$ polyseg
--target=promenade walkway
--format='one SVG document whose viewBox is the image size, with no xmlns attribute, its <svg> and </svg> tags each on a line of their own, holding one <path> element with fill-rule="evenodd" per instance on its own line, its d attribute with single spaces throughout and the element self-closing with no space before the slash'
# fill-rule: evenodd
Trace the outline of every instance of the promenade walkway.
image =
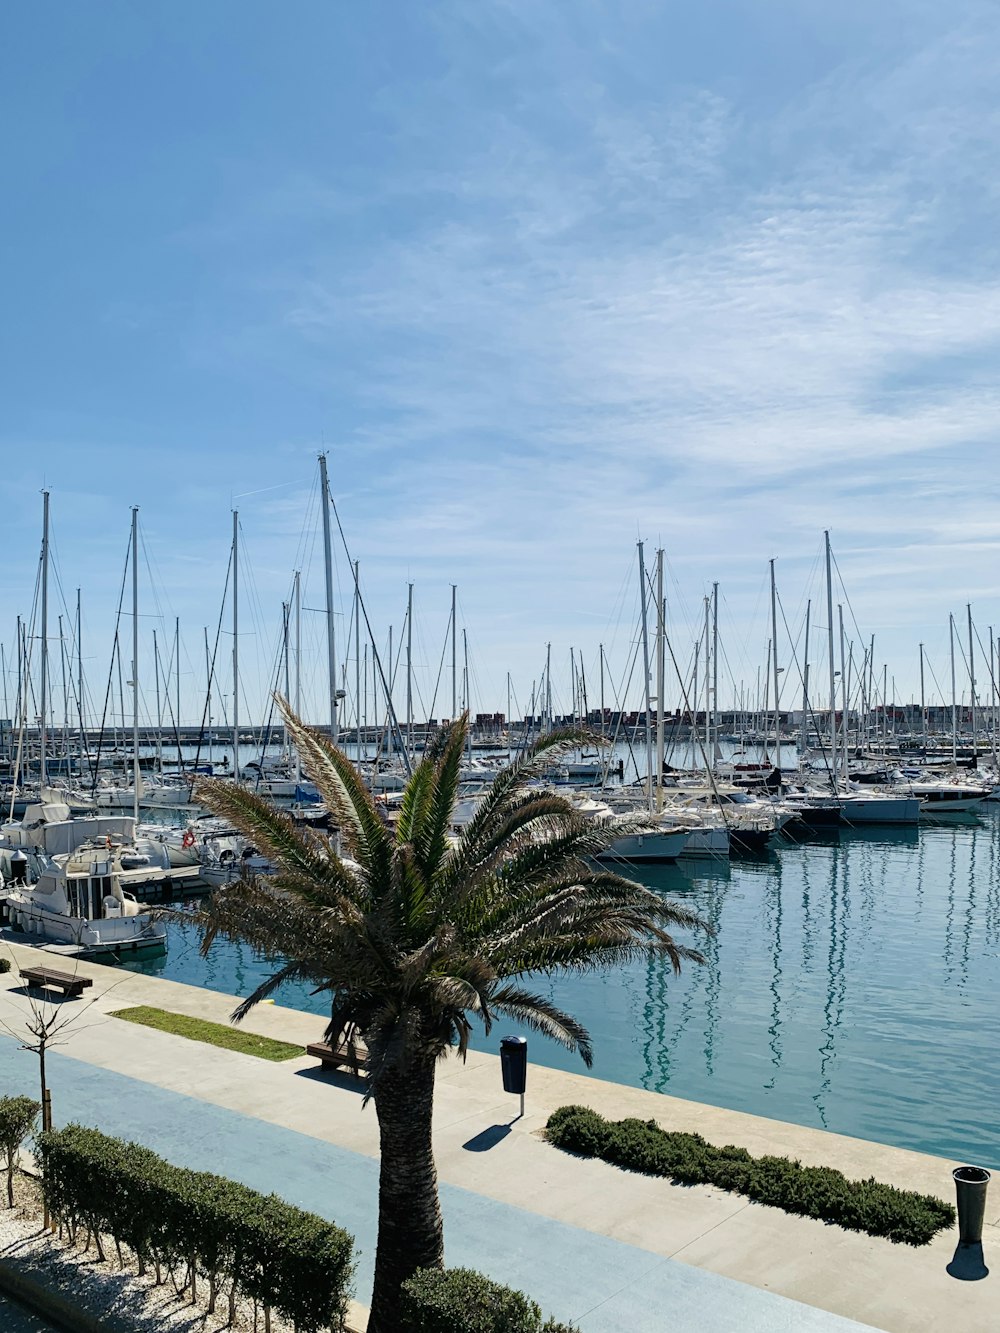
<svg viewBox="0 0 1000 1333">
<path fill-rule="evenodd" d="M 578 1161 L 548 1146 L 538 1134 L 552 1108 L 568 1101 L 584 1102 L 608 1114 L 654 1116 L 666 1126 L 699 1130 L 712 1140 L 792 1155 L 949 1197 L 949 1162 L 531 1066 L 527 1115 L 516 1121 L 517 1101 L 501 1092 L 497 1057 L 476 1053 L 465 1066 L 450 1060 L 440 1070 L 434 1129 L 449 1263 L 473 1266 L 531 1293 L 548 1313 L 576 1321 L 585 1333 L 654 1333 L 660 1330 L 839 1333 L 863 1327 L 918 1333 L 960 1321 L 965 1333 L 998 1328 L 991 1280 L 962 1284 L 945 1273 L 957 1237 L 948 1234 L 920 1251 L 788 1215 L 708 1187 L 682 1187 L 621 1172 L 599 1161 Z M 80 970 L 95 978 L 93 1006 L 68 1001 L 81 1014 L 49 1068 L 56 1122 L 73 1119 L 143 1141 L 175 1162 L 223 1172 L 334 1219 L 356 1234 L 359 1248 L 358 1297 L 368 1300 L 376 1223 L 377 1131 L 373 1108 L 362 1108 L 358 1085 L 345 1075 L 323 1074 L 306 1058 L 276 1065 L 111 1019 L 107 1011 L 142 1002 L 224 1022 L 233 998 L 174 983 L 82 964 Z M 321 1019 L 267 1005 L 246 1021 L 248 1029 L 302 1043 L 319 1035 Z M 0 1040 L 0 1091 L 33 1091 L 38 1062 L 8 1037 Z M 29 1003 L 14 973 L 0 978 L 0 1021 L 16 1031 Z M 988 1262 L 1000 1236 L 995 1198 L 985 1241 Z M 34 951 L 14 945 L 15 958 L 38 958 Z"/>
</svg>

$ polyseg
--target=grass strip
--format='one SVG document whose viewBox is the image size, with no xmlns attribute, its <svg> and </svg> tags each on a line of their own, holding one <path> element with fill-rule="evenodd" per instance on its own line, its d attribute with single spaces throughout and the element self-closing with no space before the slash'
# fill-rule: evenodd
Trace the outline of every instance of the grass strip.
<svg viewBox="0 0 1000 1333">
<path fill-rule="evenodd" d="M 842 1227 L 916 1246 L 927 1244 L 939 1231 L 955 1223 L 955 1209 L 941 1199 L 870 1180 L 851 1180 L 834 1168 L 804 1166 L 797 1160 L 774 1156 L 753 1157 L 746 1149 L 728 1145 L 717 1148 L 695 1133 L 665 1131 L 653 1121 L 630 1119 L 610 1122 L 588 1107 L 569 1105 L 554 1110 L 547 1123 L 547 1138 L 556 1146 L 582 1156 L 597 1157 L 623 1168 L 684 1183 L 706 1183 L 797 1215 L 810 1216 Z"/>
<path fill-rule="evenodd" d="M 112 1012 L 113 1017 L 240 1053 L 253 1055 L 271 1061 L 280 1061 L 300 1057 L 304 1054 L 303 1046 L 261 1036 L 226 1025 L 146 1006 L 139 1006 Z"/>
</svg>

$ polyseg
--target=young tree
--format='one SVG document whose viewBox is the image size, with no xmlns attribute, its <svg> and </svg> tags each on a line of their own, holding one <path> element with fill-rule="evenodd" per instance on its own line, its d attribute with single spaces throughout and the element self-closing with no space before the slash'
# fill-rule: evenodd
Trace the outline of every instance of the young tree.
<svg viewBox="0 0 1000 1333">
<path fill-rule="evenodd" d="M 452 820 L 468 726 L 466 715 L 439 734 L 408 781 L 395 830 L 389 828 L 349 757 L 279 703 L 303 764 L 337 822 L 343 855 L 327 836 L 301 830 L 259 796 L 233 784 L 206 779 L 197 785 L 198 799 L 241 829 L 277 866 L 275 876 L 235 881 L 215 895 L 200 917 L 205 951 L 218 933 L 245 941 L 283 965 L 234 1011 L 236 1021 L 288 979 L 302 979 L 332 994 L 328 1040 L 352 1044 L 358 1033 L 369 1051 L 367 1096 L 373 1099 L 380 1131 L 379 1226 L 369 1333 L 396 1333 L 400 1326 L 400 1286 L 416 1269 L 443 1265 L 443 1240 L 431 1130 L 436 1063 L 451 1050 L 465 1056 L 474 1018 L 489 1032 L 496 1017 L 505 1016 L 553 1038 L 592 1062 L 590 1036 L 578 1021 L 529 987 L 527 978 L 570 970 L 594 970 L 660 954 L 678 971 L 682 959 L 702 961 L 700 953 L 674 939 L 670 930 L 707 928 L 694 912 L 626 879 L 594 859 L 624 835 L 648 828 L 645 820 L 584 819 L 564 797 L 529 785 L 560 750 L 585 739 L 580 732 L 553 732 L 497 776 L 464 829 L 453 837 Z"/>
<path fill-rule="evenodd" d="M 0 1150 L 3 1154 L 6 1168 L 8 1207 L 14 1208 L 14 1176 L 18 1152 L 24 1140 L 33 1127 L 42 1105 L 27 1096 L 5 1096 L 0 1099 Z"/>
</svg>

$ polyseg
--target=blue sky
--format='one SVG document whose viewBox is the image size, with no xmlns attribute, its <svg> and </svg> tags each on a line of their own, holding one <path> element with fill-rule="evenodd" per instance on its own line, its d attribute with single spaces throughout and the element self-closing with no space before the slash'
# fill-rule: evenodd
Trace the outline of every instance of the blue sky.
<svg viewBox="0 0 1000 1333">
<path fill-rule="evenodd" d="M 667 548 L 671 635 L 686 662 L 710 583 L 719 580 L 727 661 L 734 677 L 752 681 L 767 648 L 767 560 L 773 557 L 793 634 L 809 596 L 822 597 L 817 558 L 831 528 L 856 644 L 872 635 L 902 698 L 916 690 L 918 641 L 946 683 L 948 611 L 999 627 L 996 455 L 1000 274 L 997 235 L 1000 14 L 993 4 L 710 0 L 698 7 L 626 0 L 346 3 L 66 4 L 10 7 L 0 52 L 5 244 L 0 252 L 5 556 L 0 576 L 0 635 L 10 654 L 16 614 L 31 615 L 43 485 L 50 487 L 60 580 L 70 601 L 81 586 L 90 692 L 103 695 L 132 504 L 139 505 L 144 544 L 142 690 L 152 699 L 151 633 L 182 621 L 184 713 L 199 712 L 200 636 L 218 620 L 234 506 L 240 513 L 247 573 L 244 712 L 261 710 L 293 567 L 303 566 L 309 608 L 322 597 L 316 530 L 316 452 L 328 449 L 332 484 L 380 642 L 400 625 L 412 580 L 420 700 L 430 703 L 454 582 L 469 635 L 474 708 L 505 708 L 507 670 L 524 705 L 549 642 L 566 678 L 570 645 L 583 650 L 591 683 L 602 641 L 621 675 L 635 628 L 635 541 Z M 304 631 L 307 711 L 320 715 L 319 620 L 309 610 Z"/>
</svg>

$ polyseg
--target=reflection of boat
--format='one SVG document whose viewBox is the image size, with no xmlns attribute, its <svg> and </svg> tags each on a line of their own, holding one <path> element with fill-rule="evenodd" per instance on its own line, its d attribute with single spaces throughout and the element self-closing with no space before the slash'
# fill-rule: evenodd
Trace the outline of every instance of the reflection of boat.
<svg viewBox="0 0 1000 1333">
<path fill-rule="evenodd" d="M 77 946 L 86 954 L 118 954 L 165 949 L 166 933 L 164 926 L 141 908 L 133 896 L 123 890 L 121 856 L 102 845 L 84 845 L 63 856 L 38 855 L 38 876 L 34 883 L 16 882 L 8 885 L 5 895 L 6 915 L 13 925 L 41 943 Z M 27 857 L 18 864 L 26 867 Z"/>
</svg>

